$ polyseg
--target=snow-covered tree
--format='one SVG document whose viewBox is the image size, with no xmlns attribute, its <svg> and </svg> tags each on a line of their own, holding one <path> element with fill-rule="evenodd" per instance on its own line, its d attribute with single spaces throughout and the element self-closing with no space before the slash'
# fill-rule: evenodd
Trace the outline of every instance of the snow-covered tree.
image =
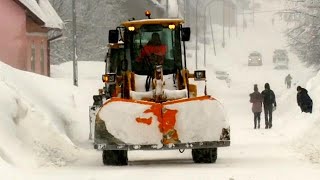
<svg viewBox="0 0 320 180">
<path fill-rule="evenodd" d="M 319 52 L 320 44 L 320 0 L 287 0 L 287 4 L 288 10 L 284 11 L 283 14 L 284 19 L 289 23 L 289 28 L 287 32 L 288 41 L 291 48 L 307 66 L 311 66 L 315 67 L 319 69 L 320 67 L 320 50 Z"/>
<path fill-rule="evenodd" d="M 107 43 L 108 43 L 108 31 L 111 29 L 115 29 L 123 21 L 125 21 L 133 17 L 137 19 L 140 19 L 144 17 L 144 11 L 148 9 L 152 11 L 154 17 L 164 17 L 164 10 L 159 6 L 158 0 L 89 0 L 76 0 L 77 36 L 77 50 L 78 60 L 95 61 L 103 61 L 105 56 Z M 72 0 L 50 0 L 52 4 L 65 23 L 65 27 L 63 31 L 63 37 L 51 43 L 51 64 L 57 64 L 63 62 L 72 60 L 72 6 L 71 8 Z"/>
</svg>

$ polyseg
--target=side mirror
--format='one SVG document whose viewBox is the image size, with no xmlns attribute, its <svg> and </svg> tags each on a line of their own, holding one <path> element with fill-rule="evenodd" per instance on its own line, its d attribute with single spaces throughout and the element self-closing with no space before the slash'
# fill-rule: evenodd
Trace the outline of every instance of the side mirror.
<svg viewBox="0 0 320 180">
<path fill-rule="evenodd" d="M 109 30 L 109 43 L 118 43 L 119 39 L 119 31 L 117 30 Z"/>
<path fill-rule="evenodd" d="M 206 74 L 205 70 L 198 70 L 194 71 L 194 80 L 197 81 L 202 81 L 206 80 Z"/>
<path fill-rule="evenodd" d="M 185 27 L 181 29 L 181 37 L 182 41 L 189 41 L 190 39 L 190 35 L 191 31 L 190 27 Z"/>
</svg>

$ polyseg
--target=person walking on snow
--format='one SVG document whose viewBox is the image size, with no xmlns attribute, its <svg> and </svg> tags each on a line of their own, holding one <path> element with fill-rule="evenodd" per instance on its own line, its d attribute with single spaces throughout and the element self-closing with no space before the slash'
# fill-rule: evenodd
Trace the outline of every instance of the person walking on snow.
<svg viewBox="0 0 320 180">
<path fill-rule="evenodd" d="M 290 74 L 288 74 L 285 79 L 285 84 L 286 84 L 288 89 L 292 87 L 291 86 L 292 78 Z"/>
<path fill-rule="evenodd" d="M 270 89 L 270 87 L 269 83 L 265 83 L 265 90 L 263 90 L 261 94 L 262 94 L 263 98 L 264 111 L 265 117 L 265 129 L 272 128 L 272 115 L 273 111 L 276 107 L 276 100 L 274 92 Z"/>
<path fill-rule="evenodd" d="M 262 108 L 263 97 L 259 91 L 258 88 L 257 84 L 255 84 L 254 87 L 254 92 L 250 94 L 250 101 L 252 104 L 252 111 L 254 114 L 254 129 L 258 128 L 259 130 L 260 126 L 260 123 Z"/>
<path fill-rule="evenodd" d="M 312 113 L 313 102 L 309 95 L 308 96 L 308 91 L 304 88 L 303 88 L 300 86 L 298 86 L 297 89 L 298 93 L 297 94 L 297 101 L 298 105 L 300 108 L 302 112 L 307 112 Z"/>
</svg>

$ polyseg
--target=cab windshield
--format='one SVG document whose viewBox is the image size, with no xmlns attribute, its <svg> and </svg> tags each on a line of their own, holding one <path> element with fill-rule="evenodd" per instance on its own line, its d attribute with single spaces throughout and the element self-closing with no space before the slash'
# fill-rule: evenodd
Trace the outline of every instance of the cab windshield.
<svg viewBox="0 0 320 180">
<path fill-rule="evenodd" d="M 145 75 L 149 75 L 153 72 L 153 68 L 157 65 L 162 65 L 163 67 L 164 74 L 174 73 L 176 70 L 178 62 L 177 57 L 174 53 L 174 49 L 177 49 L 177 51 L 181 51 L 179 42 L 175 42 L 176 36 L 178 35 L 175 30 L 172 30 L 161 25 L 143 25 L 138 31 L 133 34 L 131 46 L 131 59 L 132 71 L 138 74 Z"/>
</svg>

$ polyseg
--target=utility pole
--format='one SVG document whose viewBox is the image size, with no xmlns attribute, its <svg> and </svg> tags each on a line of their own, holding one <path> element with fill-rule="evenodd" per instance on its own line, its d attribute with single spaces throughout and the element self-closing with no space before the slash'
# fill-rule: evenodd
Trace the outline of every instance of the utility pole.
<svg viewBox="0 0 320 180">
<path fill-rule="evenodd" d="M 206 42 L 207 44 L 206 39 L 206 28 L 207 30 L 206 21 L 207 23 L 206 15 L 206 11 L 208 6 L 205 7 L 204 16 L 204 27 L 203 31 L 204 35 L 203 33 L 204 43 L 204 60 L 203 64 L 204 62 L 204 67 L 206 67 Z"/>
<path fill-rule="evenodd" d="M 236 32 L 236 37 L 238 37 L 238 1 L 236 1 L 235 14 L 234 12 L 235 16 L 235 20 Z"/>
<path fill-rule="evenodd" d="M 78 73 L 77 56 L 77 42 L 76 25 L 76 11 L 75 0 L 72 0 L 72 22 L 73 26 L 72 35 L 73 39 L 72 43 L 73 47 L 73 55 L 72 53 L 73 61 L 73 84 L 76 86 L 78 86 Z"/>
<path fill-rule="evenodd" d="M 211 26 L 213 26 L 211 13 L 209 13 L 210 21 L 211 32 L 213 45 L 215 57 L 216 55 L 216 51 L 214 37 L 213 31 L 213 27 Z"/>
<path fill-rule="evenodd" d="M 243 23 L 242 21 L 243 28 L 243 32 L 245 29 L 245 19 L 244 6 L 242 9 L 243 11 L 242 10 Z"/>
<path fill-rule="evenodd" d="M 186 24 L 187 19 L 186 21 L 187 17 L 186 19 L 186 15 L 187 9 L 186 11 L 187 4 L 187 0 L 184 0 L 184 13 L 183 17 Z"/>
<path fill-rule="evenodd" d="M 253 19 L 253 26 L 255 22 L 255 15 L 254 17 L 255 9 L 255 2 L 256 1 L 252 0 L 252 9 L 253 13 L 252 11 Z"/>
<path fill-rule="evenodd" d="M 185 4 L 185 16 L 186 26 L 191 26 L 190 21 L 191 17 L 190 19 L 190 0 L 184 0 Z"/>
<path fill-rule="evenodd" d="M 231 3 L 228 2 L 228 35 L 230 40 L 231 34 L 231 29 L 230 31 L 231 27 L 231 14 L 232 10 Z"/>
<path fill-rule="evenodd" d="M 198 0 L 196 0 L 196 69 L 198 69 Z"/>
<path fill-rule="evenodd" d="M 206 4 L 205 3 L 204 18 L 204 24 L 203 22 L 204 28 L 203 27 L 204 33 L 203 31 L 204 35 L 203 33 L 204 43 L 204 59 L 203 64 L 204 62 L 204 67 L 206 67 L 206 47 L 207 41 L 206 37 L 207 27 L 207 10 L 211 7 L 209 6 L 213 3 L 217 1 L 215 0 L 211 0 L 211 1 Z M 210 25 L 211 27 L 212 25 L 211 22 L 211 18 L 210 20 Z M 209 14 L 211 14 L 210 12 Z M 211 15 L 209 16 L 211 17 Z M 212 27 L 211 28 L 212 31 Z"/>
<path fill-rule="evenodd" d="M 224 49 L 225 45 L 225 4 L 224 0 L 222 0 L 222 13 L 223 27 L 223 37 L 222 46 Z"/>
</svg>

